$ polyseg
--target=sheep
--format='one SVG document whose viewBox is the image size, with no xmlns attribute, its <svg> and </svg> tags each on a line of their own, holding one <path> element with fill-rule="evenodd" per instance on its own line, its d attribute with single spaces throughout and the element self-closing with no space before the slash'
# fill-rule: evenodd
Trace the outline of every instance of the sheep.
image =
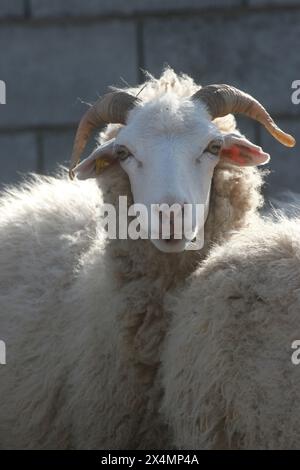
<svg viewBox="0 0 300 470">
<path fill-rule="evenodd" d="M 213 248 L 209 256 L 193 274 L 187 287 L 169 297 L 168 304 L 173 313 L 162 355 L 162 368 L 163 386 L 165 391 L 161 411 L 172 428 L 175 446 L 181 448 L 230 449 L 298 449 L 300 441 L 299 421 L 300 413 L 299 399 L 300 381 L 300 369 L 292 361 L 292 342 L 299 339 L 300 236 L 299 219 L 288 219 L 281 214 L 276 220 L 259 219 L 255 224 L 236 232 L 228 241 Z"/>
<path fill-rule="evenodd" d="M 159 79 L 151 78 L 142 86 L 106 95 L 101 113 L 97 104 L 88 111 L 78 128 L 71 160 L 70 176 L 76 180 L 69 181 L 64 172 L 56 177 L 34 176 L 18 188 L 9 188 L 0 197 L 0 336 L 6 345 L 6 365 L 0 367 L 0 448 L 153 449 L 176 448 L 248 447 L 265 443 L 270 447 L 286 442 L 279 432 L 284 410 L 280 400 L 285 392 L 281 371 L 273 368 L 266 384 L 263 376 L 255 375 L 260 393 L 267 393 L 266 387 L 281 387 L 279 392 L 269 394 L 273 416 L 265 403 L 260 415 L 261 394 L 253 401 L 254 388 L 246 395 L 255 360 L 265 360 L 255 348 L 258 342 L 263 351 L 273 351 L 261 337 L 256 325 L 269 321 L 274 299 L 270 293 L 279 293 L 293 281 L 289 288 L 296 297 L 296 263 L 291 271 L 291 253 L 298 252 L 296 222 L 286 222 L 273 225 L 262 221 L 258 212 L 263 203 L 261 191 L 264 174 L 255 167 L 268 161 L 269 156 L 238 133 L 234 117 L 226 110 L 217 118 L 206 100 L 207 87 L 202 89 L 202 102 L 198 99 L 199 87 L 186 75 L 179 76 L 168 68 Z M 193 160 L 192 164 L 205 189 L 198 196 L 205 207 L 204 244 L 201 250 L 187 250 L 188 240 L 109 239 L 100 221 L 104 202 L 116 206 L 119 195 L 126 195 L 129 202 L 152 202 L 144 180 L 140 186 L 132 174 L 148 162 L 136 163 L 125 145 L 143 123 L 139 144 L 145 149 L 156 131 L 159 139 L 168 137 L 171 148 L 176 149 L 183 138 L 182 154 L 201 153 L 209 147 L 201 161 Z M 179 182 L 181 203 L 188 198 L 187 184 L 168 161 L 166 179 L 152 180 L 152 197 L 168 198 L 169 205 L 176 199 Z M 103 122 L 112 121 L 100 135 L 100 146 L 80 164 L 78 160 L 93 127 L 99 123 L 99 116 Z M 249 376 L 242 377 L 243 355 L 231 350 L 231 339 L 238 331 L 253 355 L 249 358 Z M 291 325 L 296 329 L 295 311 L 288 322 L 286 312 L 291 304 L 287 298 L 281 312 L 283 337 L 287 337 Z M 293 139 L 278 129 L 270 118 L 266 125 L 273 135 L 287 145 L 293 145 Z M 265 263 L 277 261 L 282 273 L 280 280 L 287 279 L 280 289 L 271 266 L 267 271 Z M 258 272 L 265 275 L 266 286 L 257 293 L 249 290 L 248 279 L 259 289 Z M 257 302 L 260 307 L 253 311 L 253 319 L 240 324 L 234 321 L 249 312 Z M 113 100 L 117 95 L 130 111 L 126 117 Z M 297 379 L 293 378 L 291 395 L 297 396 Z M 159 168 L 160 163 L 154 152 L 150 163 Z M 256 268 L 256 246 L 263 259 Z M 243 411 L 240 401 L 244 395 L 248 401 Z M 165 147 L 160 159 L 169 158 Z M 224 298 L 227 303 L 224 318 L 222 314 Z M 289 415 L 294 428 L 298 419 Z M 181 170 L 185 171 L 184 162 L 179 162 Z M 196 225 L 195 232 L 204 228 Z"/>
</svg>

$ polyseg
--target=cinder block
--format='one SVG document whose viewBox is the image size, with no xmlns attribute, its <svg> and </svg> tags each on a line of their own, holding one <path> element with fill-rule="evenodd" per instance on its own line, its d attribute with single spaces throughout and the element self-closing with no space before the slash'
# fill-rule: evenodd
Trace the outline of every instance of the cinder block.
<svg viewBox="0 0 300 470">
<path fill-rule="evenodd" d="M 145 68 L 156 75 L 160 74 L 163 67 L 166 62 L 177 71 L 181 71 L 192 75 L 196 81 L 203 85 L 211 83 L 228 83 L 239 87 L 252 94 L 264 104 L 273 113 L 295 114 L 299 112 L 296 106 L 292 104 L 291 99 L 292 90 L 291 85 L 295 79 L 299 79 L 300 61 L 300 54 L 296 52 L 300 34 L 300 10 L 277 13 L 278 11 L 249 12 L 245 15 L 241 13 L 229 15 L 202 14 L 192 19 L 155 19 L 147 21 L 144 32 L 145 56 Z"/>
<path fill-rule="evenodd" d="M 32 10 L 33 17 L 64 17 L 68 16 L 72 17 L 81 16 L 119 14 L 128 14 L 146 12 L 144 13 L 152 12 L 184 10 L 220 7 L 227 8 L 242 4 L 242 0 L 160 0 L 132 0 L 128 1 L 120 0 L 63 0 L 31 0 Z"/>
<path fill-rule="evenodd" d="M 264 128 L 261 133 L 263 149 L 271 155 L 271 160 L 268 165 L 271 172 L 267 179 L 266 194 L 271 197 L 276 196 L 280 193 L 289 190 L 295 192 L 300 193 L 300 152 L 299 148 L 300 142 L 300 120 L 282 119 L 277 121 L 278 124 L 282 129 L 296 137 L 297 143 L 294 148 L 288 148 L 282 145 L 273 138 Z"/>
<path fill-rule="evenodd" d="M 250 119 L 238 115 L 236 116 L 237 126 L 238 128 L 243 135 L 249 140 L 254 143 L 258 145 L 260 145 L 259 140 L 259 132 L 257 128 L 256 122 Z"/>
<path fill-rule="evenodd" d="M 75 127 L 74 130 L 68 130 L 64 131 L 58 130 L 48 131 L 42 132 L 41 136 L 42 140 L 43 169 L 44 174 L 54 174 L 58 169 L 60 165 L 68 166 L 72 149 L 72 145 L 75 133 Z"/>
<path fill-rule="evenodd" d="M 24 4 L 23 0 L 0 0 L 0 18 L 11 18 L 22 17 L 24 14 Z"/>
<path fill-rule="evenodd" d="M 36 139 L 34 133 L 9 133 L 7 134 L 0 134 L 0 140 L 1 156 L 0 160 L 1 164 L 0 179 L 0 186 L 7 183 L 13 183 L 19 181 L 28 172 L 35 172 L 37 169 L 37 152 Z"/>
<path fill-rule="evenodd" d="M 68 168 L 69 167 L 70 159 L 76 128 L 73 129 L 69 130 L 61 130 L 45 131 L 41 133 L 42 143 L 43 165 L 43 173 L 48 174 L 54 174 L 58 171 L 60 164 Z M 84 158 L 96 147 L 96 139 L 91 138 L 85 150 L 83 157 Z"/>
<path fill-rule="evenodd" d="M 273 6 L 282 6 L 286 8 L 297 5 L 300 6 L 299 1 L 300 0 L 247 0 L 248 4 L 248 6 L 260 7 Z"/>
<path fill-rule="evenodd" d="M 107 91 L 109 85 L 123 85 L 120 76 L 131 84 L 136 83 L 137 73 L 135 38 L 135 27 L 132 21 L 111 21 L 89 24 L 31 25 L 0 25 L 0 42 L 3 53 L 1 57 L 1 80 L 6 81 L 7 101 L 4 112 L 0 108 L 0 129 L 19 126 L 42 126 L 76 123 L 86 107 L 78 101 L 78 97 L 91 103 L 100 95 Z"/>
</svg>

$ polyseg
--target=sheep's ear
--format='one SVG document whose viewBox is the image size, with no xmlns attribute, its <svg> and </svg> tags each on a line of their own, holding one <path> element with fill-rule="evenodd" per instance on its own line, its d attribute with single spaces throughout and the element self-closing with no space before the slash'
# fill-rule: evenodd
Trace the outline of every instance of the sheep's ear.
<svg viewBox="0 0 300 470">
<path fill-rule="evenodd" d="M 116 162 L 117 160 L 114 153 L 114 138 L 99 147 L 91 154 L 84 160 L 76 166 L 73 170 L 78 179 L 83 180 L 90 178 L 95 178 L 100 174 L 107 168 Z"/>
<path fill-rule="evenodd" d="M 270 159 L 270 155 L 264 152 L 262 148 L 252 143 L 241 135 L 232 134 L 228 134 L 224 136 L 224 143 L 220 153 L 220 157 L 224 160 L 235 165 L 240 166 L 254 166 L 266 164 Z"/>
</svg>

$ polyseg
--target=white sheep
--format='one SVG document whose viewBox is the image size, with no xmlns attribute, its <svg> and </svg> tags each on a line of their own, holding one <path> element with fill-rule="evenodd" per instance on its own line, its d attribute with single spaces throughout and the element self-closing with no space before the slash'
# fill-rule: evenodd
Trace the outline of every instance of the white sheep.
<svg viewBox="0 0 300 470">
<path fill-rule="evenodd" d="M 289 347 L 296 334 L 300 269 L 296 266 L 300 251 L 297 222 L 264 223 L 256 212 L 263 202 L 260 190 L 263 176 L 254 166 L 268 161 L 269 156 L 237 133 L 233 117 L 227 113 L 241 111 L 260 120 L 282 142 L 292 146 L 293 139 L 278 129 L 262 107 L 250 97 L 229 87 L 220 89 L 203 88 L 202 93 L 189 77 L 177 75 L 170 68 L 157 80 L 151 78 L 144 86 L 108 95 L 86 114 L 79 127 L 75 143 L 70 174 L 83 179 L 96 175 L 98 186 L 92 181 L 68 181 L 65 175 L 55 178 L 37 177 L 2 194 L 0 201 L 0 337 L 6 344 L 6 365 L 0 366 L 0 448 L 89 448 L 130 449 L 147 448 L 280 447 L 288 444 L 295 447 L 300 443 L 299 429 L 300 415 L 297 402 L 300 372 L 289 361 Z M 120 194 L 146 205 L 156 202 L 204 204 L 206 221 L 194 223 L 194 235 L 204 228 L 205 242 L 201 251 L 187 250 L 189 240 L 177 240 L 170 235 L 169 240 L 109 240 L 100 222 L 102 202 L 116 203 Z M 102 121 L 127 124 L 110 124 L 101 136 L 101 146 L 81 164 L 75 166 L 93 127 Z"/>
<path fill-rule="evenodd" d="M 282 217 L 278 221 L 259 220 L 242 230 L 237 232 L 226 242 L 214 248 L 207 259 L 195 272 L 186 288 L 170 297 L 169 306 L 172 310 L 172 318 L 162 357 L 162 371 L 164 394 L 162 411 L 172 428 L 175 445 L 181 448 L 270 449 L 299 449 L 300 439 L 299 421 L 300 417 L 300 369 L 292 360 L 292 343 L 300 338 L 299 317 L 300 285 L 300 219 L 288 220 Z"/>
</svg>

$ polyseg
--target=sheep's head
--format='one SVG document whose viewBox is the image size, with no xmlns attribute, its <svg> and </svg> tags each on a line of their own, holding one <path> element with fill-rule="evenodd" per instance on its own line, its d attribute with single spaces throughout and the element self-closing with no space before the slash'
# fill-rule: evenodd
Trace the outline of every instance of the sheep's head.
<svg viewBox="0 0 300 470">
<path fill-rule="evenodd" d="M 259 147 L 238 134 L 223 134 L 212 121 L 216 118 L 232 113 L 242 113 L 262 123 L 275 138 L 285 145 L 292 147 L 295 143 L 293 137 L 280 130 L 266 111 L 253 97 L 227 85 L 212 85 L 200 89 L 190 98 L 181 98 L 171 92 L 146 103 L 124 92 L 114 92 L 106 95 L 87 111 L 80 124 L 76 135 L 71 162 L 70 175 L 72 179 L 75 173 L 79 179 L 93 178 L 113 164 L 119 164 L 128 175 L 135 204 L 143 204 L 151 215 L 154 208 L 159 208 L 160 215 L 158 225 L 151 227 L 152 217 L 146 229 L 152 241 L 160 251 L 173 252 L 182 251 L 190 245 L 190 241 L 203 229 L 209 209 L 210 189 L 215 166 L 222 158 L 233 165 L 244 166 L 264 165 L 270 157 Z M 110 122 L 124 124 L 115 138 L 98 148 L 86 159 L 78 165 L 80 156 L 93 129 Z M 187 206 L 191 217 L 189 236 L 187 238 L 183 228 L 183 222 Z M 198 205 L 202 206 L 201 217 L 196 217 L 197 211 L 193 209 Z M 164 226 L 169 227 L 165 233 Z"/>
</svg>

